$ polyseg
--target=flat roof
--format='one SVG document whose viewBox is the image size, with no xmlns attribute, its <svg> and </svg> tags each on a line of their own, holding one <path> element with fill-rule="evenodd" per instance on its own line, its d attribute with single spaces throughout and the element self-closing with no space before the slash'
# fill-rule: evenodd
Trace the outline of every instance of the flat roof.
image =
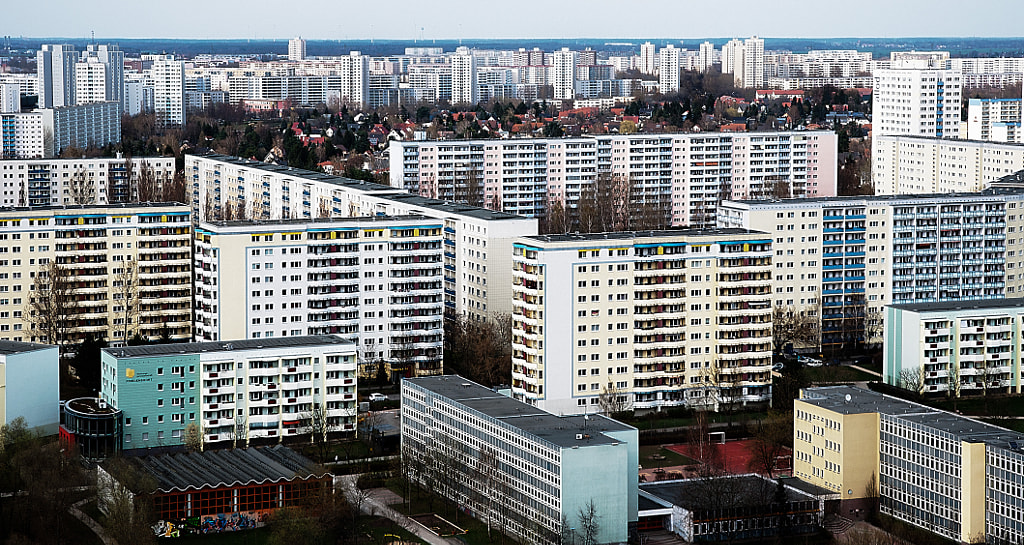
<svg viewBox="0 0 1024 545">
<path fill-rule="evenodd" d="M 420 214 L 408 214 L 406 215 L 379 216 L 332 217 L 324 218 L 295 218 L 264 220 L 240 220 L 202 221 L 199 225 L 206 224 L 221 227 L 274 226 L 312 224 L 364 223 L 368 224 L 379 223 L 386 223 L 406 221 L 429 221 L 438 223 L 442 220 L 425 216 Z"/>
<path fill-rule="evenodd" d="M 844 414 L 858 414 L 876 412 L 953 435 L 957 440 L 974 443 L 979 442 L 1002 448 L 1024 452 L 1024 435 L 1014 431 L 967 417 L 871 391 L 850 386 L 830 386 L 803 389 L 801 400 L 814 405 Z"/>
<path fill-rule="evenodd" d="M 157 208 L 180 207 L 191 211 L 189 205 L 176 202 L 132 202 L 129 203 L 89 204 L 75 205 L 71 204 L 65 205 L 27 206 L 0 206 L 0 212 L 53 212 L 62 211 L 75 212 L 91 210 L 116 209 L 141 208 Z"/>
<path fill-rule="evenodd" d="M 315 335 L 311 336 L 277 337 L 263 339 L 250 339 L 227 341 L 217 341 L 131 346 L 102 349 L 107 353 L 116 358 L 146 357 L 177 354 L 190 354 L 210 352 L 225 352 L 237 350 L 248 350 L 268 348 L 281 348 L 326 345 L 347 345 L 355 348 L 355 343 L 334 335 Z"/>
<path fill-rule="evenodd" d="M 912 303 L 896 305 L 889 305 L 896 309 L 920 312 L 933 311 L 949 311 L 994 309 L 1005 308 L 1020 308 L 1024 307 L 1024 298 L 1007 298 L 1003 299 L 996 299 L 918 303 Z"/>
<path fill-rule="evenodd" d="M 533 219 L 516 215 L 461 203 L 453 203 L 412 194 L 402 189 L 380 184 L 286 166 L 270 164 L 242 158 L 213 153 L 194 156 L 209 158 L 243 167 L 281 174 L 315 182 L 328 183 L 371 194 L 379 198 L 400 202 L 410 205 L 420 206 L 451 214 L 461 215 L 488 220 L 521 219 Z"/>
<path fill-rule="evenodd" d="M 323 477 L 330 474 L 328 470 L 283 445 L 274 446 L 189 452 L 126 458 L 129 462 L 156 481 L 156 492 L 168 492 L 250 485 Z"/>
<path fill-rule="evenodd" d="M 626 431 L 634 428 L 599 414 L 558 416 L 498 393 L 472 381 L 456 375 L 442 375 L 438 376 L 404 379 L 410 383 L 457 402 L 469 408 L 562 447 L 612 444 L 622 442 L 601 433 L 607 431 Z M 577 439 L 577 435 L 583 435 L 582 439 Z"/>
<path fill-rule="evenodd" d="M 52 345 L 2 340 L 0 343 L 0 355 L 11 355 L 36 351 L 56 347 Z"/>
<path fill-rule="evenodd" d="M 922 194 L 867 195 L 851 196 L 817 197 L 795 198 L 763 200 L 739 200 L 725 199 L 722 203 L 729 202 L 751 205 L 771 206 L 776 205 L 791 205 L 807 203 L 818 203 L 864 201 L 874 203 L 888 203 L 904 201 L 920 201 L 930 199 L 951 200 L 984 197 L 994 197 L 1006 195 L 1016 195 L 1024 193 L 1024 187 L 994 187 L 977 192 L 930 193 Z"/>
<path fill-rule="evenodd" d="M 708 479 L 700 478 L 654 482 L 655 483 L 640 483 L 639 489 L 665 501 L 688 510 L 752 507 L 776 502 L 777 486 L 775 482 L 762 476 L 750 474 L 748 475 L 723 476 Z M 792 487 L 784 488 L 787 502 L 807 501 L 815 499 L 812 495 Z"/>
<path fill-rule="evenodd" d="M 599 241 L 604 240 L 620 240 L 642 238 L 662 238 L 686 236 L 695 237 L 707 237 L 711 238 L 736 235 L 748 235 L 771 238 L 771 234 L 762 231 L 739 228 L 712 228 L 706 229 L 686 228 L 661 230 L 596 233 L 554 234 L 525 236 L 521 238 L 545 242 Z"/>
<path fill-rule="evenodd" d="M 108 414 L 115 414 L 121 411 L 113 406 L 98 398 L 86 397 L 67 400 L 64 404 L 67 409 L 78 413 L 95 415 Z"/>
</svg>

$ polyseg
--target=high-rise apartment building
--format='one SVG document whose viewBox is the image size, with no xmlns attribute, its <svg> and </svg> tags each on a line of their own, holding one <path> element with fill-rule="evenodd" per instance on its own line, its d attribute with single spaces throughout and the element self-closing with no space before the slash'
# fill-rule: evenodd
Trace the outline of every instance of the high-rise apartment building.
<svg viewBox="0 0 1024 545">
<path fill-rule="evenodd" d="M 43 206 L 126 203 L 139 200 L 140 191 L 139 186 L 142 171 L 148 171 L 148 179 L 155 187 L 141 190 L 142 194 L 158 194 L 163 186 L 171 182 L 175 171 L 175 157 L 135 157 L 128 163 L 125 158 L 117 158 L 7 160 L 0 163 L 0 177 L 5 185 L 0 190 L 0 206 L 11 207 L 38 207 Z"/>
<path fill-rule="evenodd" d="M 76 65 L 75 73 L 76 85 L 76 103 L 81 104 L 95 102 L 114 102 L 123 103 L 125 91 L 124 60 L 124 53 L 115 45 L 88 45 L 86 50 L 81 53 L 81 58 Z M 83 82 L 83 77 L 87 77 L 87 81 Z M 101 70 L 98 65 L 103 66 Z"/>
<path fill-rule="evenodd" d="M 557 99 L 571 99 L 575 97 L 575 74 L 577 62 L 577 52 L 570 50 L 567 46 L 558 51 L 555 51 L 552 55 L 552 82 L 554 89 L 554 97 Z"/>
<path fill-rule="evenodd" d="M 1020 213 L 1024 193 L 1016 189 L 969 194 L 937 194 L 912 196 L 838 197 L 828 199 L 788 200 L 772 202 L 723 202 L 719 216 L 719 226 L 758 229 L 772 234 L 774 254 L 773 267 L 774 305 L 821 318 L 822 345 L 828 349 L 882 340 L 883 306 L 892 304 L 933 303 L 1001 299 L 1008 293 L 1021 293 L 1021 278 L 1016 256 L 1024 242 L 1016 233 L 1024 226 L 1024 217 Z"/>
<path fill-rule="evenodd" d="M 229 205 L 237 217 L 260 220 L 274 220 L 284 218 L 354 218 L 364 216 L 417 214 L 441 221 L 443 226 L 444 262 L 443 289 L 446 312 L 480 320 L 511 312 L 511 264 L 512 242 L 517 237 L 537 234 L 537 220 L 462 204 L 456 204 L 409 194 L 401 189 L 314 172 L 213 154 L 204 156 L 186 156 L 185 177 L 194 188 L 193 205 L 201 221 L 222 218 Z"/>
<path fill-rule="evenodd" d="M 0 339 L 43 343 L 78 342 L 88 336 L 118 344 L 137 335 L 150 341 L 165 335 L 172 339 L 190 339 L 191 315 L 190 211 L 182 204 L 136 204 L 29 208 L 7 208 L 0 212 L 0 224 L 4 229 L 4 237 L 0 239 L 0 266 L 5 271 L 0 280 Z M 69 272 L 74 301 L 71 312 L 60 320 L 66 331 L 64 339 L 49 339 L 37 310 L 31 307 L 35 278 L 52 263 Z"/>
<path fill-rule="evenodd" d="M 21 109 L 20 95 L 20 86 L 16 83 L 0 83 L 0 114 L 9 113 L 20 113 Z"/>
<path fill-rule="evenodd" d="M 764 40 L 755 36 L 745 40 L 743 46 L 743 69 L 740 81 L 742 87 L 759 89 L 763 87 L 764 79 Z"/>
<path fill-rule="evenodd" d="M 1022 343 L 1022 323 L 1024 319 L 1024 298 L 1008 298 L 982 301 L 906 304 L 886 307 L 883 377 L 886 383 L 894 386 L 917 390 L 921 393 L 939 393 L 959 397 L 975 394 L 1021 393 L 1021 371 L 1015 363 L 1020 360 Z"/>
<path fill-rule="evenodd" d="M 162 127 L 185 126 L 186 112 L 184 106 L 184 62 L 175 59 L 174 55 L 159 55 L 154 59 L 151 72 L 153 81 L 154 110 L 156 114 L 157 124 Z"/>
<path fill-rule="evenodd" d="M 714 64 L 715 58 L 715 50 L 714 45 L 710 42 L 706 41 L 701 43 L 699 49 L 699 55 L 697 68 L 700 72 L 705 73 L 709 71 Z"/>
<path fill-rule="evenodd" d="M 1024 148 L 1023 144 L 949 139 L 908 135 L 874 135 L 872 139 L 872 180 L 876 195 L 908 195 L 932 193 L 981 191 L 1003 177 L 1024 169 Z"/>
<path fill-rule="evenodd" d="M 226 342 L 181 343 L 104 349 L 101 354 L 101 400 L 122 413 L 123 425 L 122 451 L 185 446 L 186 427 L 191 424 L 199 427 L 204 442 L 247 446 L 251 440 L 280 440 L 309 433 L 310 425 L 335 431 L 355 431 L 357 387 L 355 346 L 333 335 L 269 339 L 237 340 Z M 315 407 L 326 421 L 311 424 Z"/>
<path fill-rule="evenodd" d="M 626 180 L 638 187 L 665 213 L 671 225 L 714 225 L 716 208 L 721 199 L 833 196 L 836 190 L 837 138 L 831 131 L 789 131 L 768 133 L 689 133 L 637 135 L 603 135 L 554 139 L 439 141 L 391 141 L 391 185 L 428 197 L 453 201 L 468 200 L 467 182 L 475 179 L 482 188 L 477 202 L 522 216 L 543 217 L 551 203 L 561 202 L 567 210 L 575 210 L 581 194 L 601 175 Z"/>
<path fill-rule="evenodd" d="M 452 104 L 462 103 L 475 104 L 478 100 L 477 69 L 475 57 L 468 47 L 459 47 L 456 52 L 451 58 L 452 80 Z"/>
<path fill-rule="evenodd" d="M 0 113 L 0 132 L 3 138 L 0 144 L 0 156 L 11 159 L 24 158 L 49 158 L 59 155 L 62 150 L 72 146 L 80 149 L 99 148 L 108 144 L 120 142 L 121 132 L 120 104 L 112 102 L 95 103 L 34 110 L 17 113 Z"/>
<path fill-rule="evenodd" d="M 967 139 L 974 140 L 1017 143 L 1024 143 L 1024 136 L 1021 131 L 1021 116 L 1022 100 L 1017 98 L 991 99 L 971 98 L 968 101 L 966 130 L 967 134 L 963 136 Z"/>
<path fill-rule="evenodd" d="M 300 61 L 305 60 L 306 54 L 306 41 L 300 37 L 289 39 L 288 48 L 288 61 Z"/>
<path fill-rule="evenodd" d="M 515 243 L 513 261 L 512 389 L 515 398 L 559 415 L 609 410 L 608 406 L 639 409 L 656 409 L 673 406 L 718 408 L 768 402 L 771 398 L 772 304 L 772 239 L 768 233 L 738 229 L 606 233 L 585 235 L 548 235 L 522 238 Z"/>
<path fill-rule="evenodd" d="M 431 217 L 375 217 L 308 220 L 201 222 L 195 236 L 196 318 L 194 333 L 196 340 L 252 339 L 327 334 L 338 335 L 357 344 L 359 361 L 375 374 L 378 361 L 385 363 L 391 376 L 417 376 L 440 373 L 442 360 L 443 280 L 442 222 Z"/>
<path fill-rule="evenodd" d="M 642 74 L 649 75 L 656 75 L 658 66 L 656 60 L 656 45 L 650 42 L 646 42 L 642 44 L 640 49 L 639 70 Z"/>
<path fill-rule="evenodd" d="M 878 135 L 911 135 L 940 138 L 959 138 L 959 130 L 962 92 L 961 75 L 959 71 L 936 68 L 895 68 L 886 70 L 879 70 L 874 73 L 875 81 L 873 89 L 873 132 Z"/>
<path fill-rule="evenodd" d="M 457 375 L 402 380 L 402 462 L 424 469 L 413 478 L 432 484 L 436 493 L 466 507 L 471 516 L 488 521 L 523 543 L 554 545 L 565 542 L 565 537 L 583 534 L 579 513 L 592 507 L 599 522 L 592 537 L 595 543 L 624 543 L 638 518 L 638 430 L 600 415 L 558 416 L 509 398 Z M 450 477 L 438 478 L 442 472 Z"/>
<path fill-rule="evenodd" d="M 857 510 L 866 510 L 878 505 L 882 513 L 957 542 L 1018 543 L 1024 539 L 1024 494 L 1020 485 L 1024 456 L 1024 435 L 976 420 L 849 385 L 803 389 L 800 398 L 794 401 L 794 475 L 841 495 L 840 515 L 854 515 Z"/>
<path fill-rule="evenodd" d="M 678 92 L 680 84 L 680 50 L 670 44 L 660 50 L 659 55 L 659 80 L 658 89 L 660 93 L 665 94 Z"/>
<path fill-rule="evenodd" d="M 75 78 L 74 74 L 75 64 L 79 58 L 79 54 L 71 44 L 43 44 L 37 53 L 36 60 L 38 83 L 38 108 L 47 108 L 71 106 L 76 105 L 75 94 Z"/>
</svg>

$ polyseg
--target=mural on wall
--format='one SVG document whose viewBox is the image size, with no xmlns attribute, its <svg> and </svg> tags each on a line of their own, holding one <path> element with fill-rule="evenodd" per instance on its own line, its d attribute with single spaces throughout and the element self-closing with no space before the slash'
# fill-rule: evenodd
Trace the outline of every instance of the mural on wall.
<svg viewBox="0 0 1024 545">
<path fill-rule="evenodd" d="M 180 537 L 184 535 L 192 535 L 211 534 L 252 529 L 264 526 L 267 519 L 267 513 L 243 513 L 221 514 L 203 517 L 191 517 L 178 522 L 160 521 L 151 527 L 157 537 Z"/>
</svg>

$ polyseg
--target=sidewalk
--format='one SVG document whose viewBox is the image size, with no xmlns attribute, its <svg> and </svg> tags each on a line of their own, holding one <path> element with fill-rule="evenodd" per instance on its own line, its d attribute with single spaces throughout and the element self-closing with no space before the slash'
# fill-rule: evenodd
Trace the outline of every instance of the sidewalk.
<svg viewBox="0 0 1024 545">
<path fill-rule="evenodd" d="M 881 374 L 875 371 L 856 365 L 851 364 L 846 366 L 855 369 L 879 378 L 883 378 Z"/>
<path fill-rule="evenodd" d="M 80 510 L 80 506 L 90 501 L 95 501 L 97 497 L 93 496 L 79 501 L 72 505 L 69 509 L 69 513 L 90 528 L 105 545 L 118 545 L 116 541 L 108 535 L 104 528 L 97 523 L 96 521 Z"/>
<path fill-rule="evenodd" d="M 380 496 L 370 489 L 369 494 L 361 504 L 360 509 L 363 513 L 387 518 L 431 545 L 452 545 L 459 542 L 440 537 L 432 533 L 422 526 L 412 521 L 407 517 L 380 501 Z M 357 496 L 360 492 L 356 484 L 359 475 L 344 475 L 339 477 L 345 497 L 354 505 L 358 503 Z"/>
</svg>

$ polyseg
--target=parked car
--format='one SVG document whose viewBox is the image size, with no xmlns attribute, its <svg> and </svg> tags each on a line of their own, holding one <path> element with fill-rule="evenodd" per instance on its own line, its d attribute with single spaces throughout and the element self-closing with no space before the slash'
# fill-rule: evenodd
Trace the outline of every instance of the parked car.
<svg viewBox="0 0 1024 545">
<path fill-rule="evenodd" d="M 368 397 L 370 402 L 378 402 L 387 401 L 387 396 L 383 394 L 379 393 L 371 393 Z"/>
<path fill-rule="evenodd" d="M 784 364 L 782 363 L 776 363 L 772 366 L 772 370 L 781 372 L 784 368 Z"/>
<path fill-rule="evenodd" d="M 815 358 L 811 357 L 799 356 L 798 361 L 809 367 L 818 367 L 823 365 L 822 360 Z"/>
</svg>

